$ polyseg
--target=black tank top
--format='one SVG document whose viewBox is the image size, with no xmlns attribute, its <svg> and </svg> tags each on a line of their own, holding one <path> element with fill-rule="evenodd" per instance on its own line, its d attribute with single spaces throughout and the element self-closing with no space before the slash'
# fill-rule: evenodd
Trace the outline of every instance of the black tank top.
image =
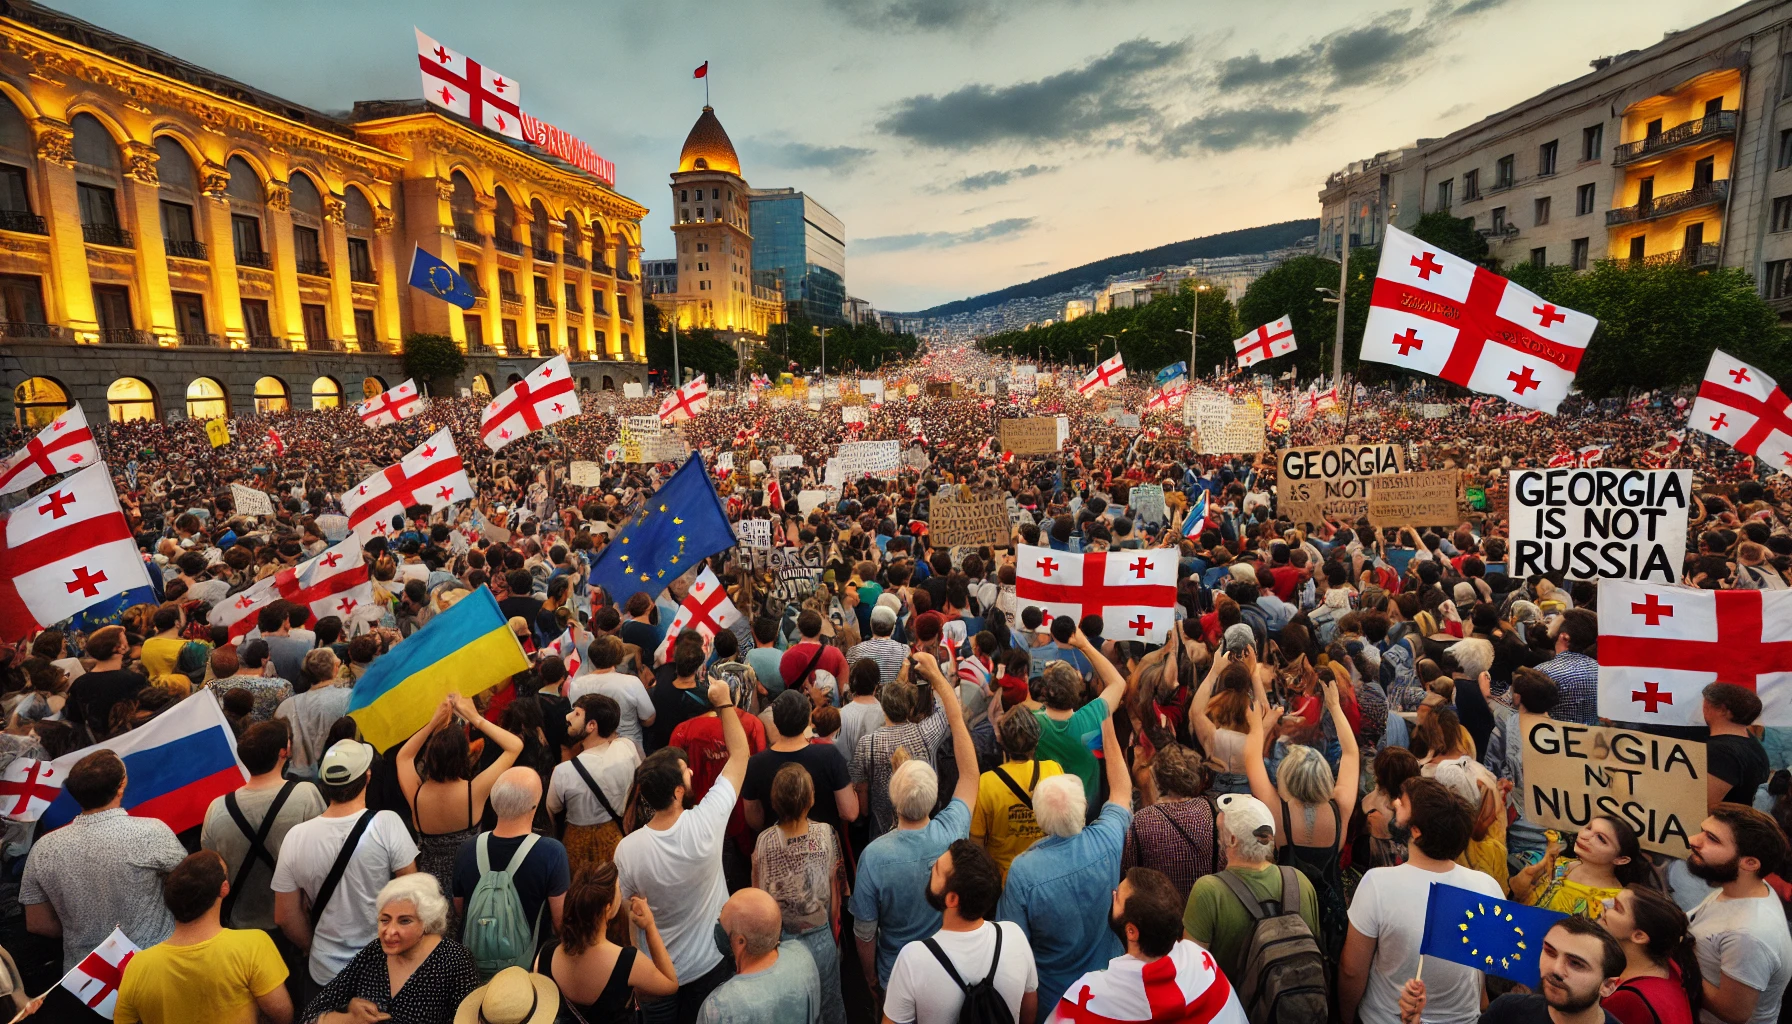
<svg viewBox="0 0 1792 1024">
<path fill-rule="evenodd" d="M 562 1012 L 559 1019 L 564 1024 L 576 1024 L 580 1021 L 595 1024 L 621 1019 L 633 1000 L 633 990 L 629 983 L 633 963 L 638 952 L 634 946 L 625 946 L 614 964 L 609 980 L 596 1001 L 585 1005 L 575 1004 L 562 993 Z M 540 973 L 553 980 L 553 957 L 560 944 L 556 939 L 543 948 L 538 961 Z"/>
</svg>

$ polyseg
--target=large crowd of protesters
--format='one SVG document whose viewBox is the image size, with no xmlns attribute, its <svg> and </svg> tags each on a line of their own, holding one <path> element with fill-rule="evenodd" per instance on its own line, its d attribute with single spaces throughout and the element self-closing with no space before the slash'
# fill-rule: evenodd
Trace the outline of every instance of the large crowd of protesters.
<svg viewBox="0 0 1792 1024">
<path fill-rule="evenodd" d="M 139 420 L 100 427 L 100 443 L 156 584 L 155 598 L 0 649 L 0 766 L 90 749 L 62 782 L 82 813 L 59 829 L 9 822 L 0 859 L 0 1013 L 51 1009 L 37 998 L 117 928 L 139 949 L 118 981 L 115 1021 L 819 1024 L 1153 1020 L 1192 1022 L 1765 1024 L 1788 1017 L 1792 730 L 1764 728 L 1754 690 L 1715 682 L 1702 695 L 1709 793 L 1684 860 L 1645 851 L 1624 818 L 1596 816 L 1577 832 L 1548 831 L 1527 818 L 1518 714 L 1597 725 L 1597 588 L 1589 582 L 1509 573 L 1504 476 L 1591 447 L 1605 466 L 1680 466 L 1696 472 L 1684 578 L 1709 588 L 1785 589 L 1792 580 L 1792 492 L 1719 442 L 1683 436 L 1683 396 L 1569 401 L 1555 418 L 1421 390 L 1342 385 L 1326 412 L 1288 382 L 1206 381 L 1289 416 L 1263 453 L 1197 454 L 1180 412 L 1148 412 L 1149 374 L 1082 398 L 1072 369 L 1022 395 L 1009 362 L 956 350 L 874 370 L 886 391 L 856 424 L 823 387 L 720 390 L 678 436 L 712 468 L 729 518 L 773 520 L 771 549 L 734 548 L 708 560 L 743 617 L 734 631 L 665 635 L 697 571 L 617 606 L 587 576 L 612 537 L 676 467 L 607 460 L 625 415 L 652 415 L 658 400 L 583 391 L 584 414 L 492 453 L 478 439 L 479 397 L 435 399 L 417 418 L 372 430 L 348 408 L 242 414 L 217 449 L 197 423 Z M 418 509 L 366 550 L 378 605 L 347 621 L 277 601 L 242 638 L 206 621 L 213 606 L 347 535 L 337 495 L 448 426 L 479 496 L 449 509 Z M 448 696 L 425 727 L 389 750 L 364 743 L 347 707 L 357 680 L 397 645 L 478 588 L 489 587 L 532 664 L 495 687 Z M 1451 528 L 1278 517 L 1274 449 L 1350 441 L 1402 443 L 1410 469 L 1457 468 L 1477 503 Z M 186 833 L 122 808 L 127 766 L 107 744 L 204 690 L 221 704 L 249 779 Z M 1177 548 L 1177 623 L 1159 646 L 1104 635 L 1101 615 L 1048 617 L 1016 600 L 1014 552 L 1022 544 L 1073 552 Z M 1566 914 L 1534 943 L 1536 989 L 1420 952 L 1431 882 Z M 929 506 L 947 489 L 1012 500 L 1008 544 L 946 550 L 929 543 Z M 841 441 L 898 439 L 902 468 L 824 487 L 822 467 Z M 1001 418 L 1066 415 L 1070 439 L 1053 455 L 1004 455 Z M 229 484 L 270 492 L 273 517 L 238 515 Z M 1148 521 L 1128 496 L 1147 483 L 1163 486 L 1162 522 Z M 573 462 L 597 462 L 601 483 L 573 486 Z M 1185 531 L 1184 516 L 1205 491 L 1209 520 Z M 545 652 L 570 629 L 578 658 Z M 768 470 L 776 454 L 803 456 L 803 466 Z M 770 478 L 788 501 L 767 507 Z"/>
</svg>

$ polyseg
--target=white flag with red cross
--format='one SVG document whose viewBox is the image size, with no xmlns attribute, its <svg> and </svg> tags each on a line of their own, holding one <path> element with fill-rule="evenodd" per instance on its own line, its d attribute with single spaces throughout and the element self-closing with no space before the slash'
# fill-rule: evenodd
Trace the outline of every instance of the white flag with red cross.
<svg viewBox="0 0 1792 1024">
<path fill-rule="evenodd" d="M 0 548 L 0 642 L 11 643 L 68 618 L 102 600 L 151 584 L 143 558 L 117 498 L 106 463 L 96 462 L 13 509 L 0 523 L 4 535 Z"/>
<path fill-rule="evenodd" d="M 140 950 L 120 929 L 116 929 L 61 979 L 60 986 L 70 992 L 85 1005 L 107 1019 L 113 1019 L 118 991 L 126 966 Z"/>
<path fill-rule="evenodd" d="M 8 820 L 19 822 L 35 822 L 62 792 L 62 774 L 48 761 L 20 757 L 14 759 L 0 775 L 0 814 Z"/>
<path fill-rule="evenodd" d="M 1078 383 L 1077 388 L 1079 394 L 1086 396 L 1105 388 L 1115 386 L 1124 379 L 1126 373 L 1123 356 L 1117 353 L 1100 364 Z"/>
<path fill-rule="evenodd" d="M 766 504 L 778 517 L 784 515 L 787 503 L 780 483 L 776 477 L 771 477 L 766 480 L 765 488 Z"/>
<path fill-rule="evenodd" d="M 0 496 L 19 491 L 49 477 L 73 471 L 98 462 L 100 455 L 82 407 L 77 403 L 47 425 L 19 451 L 0 463 Z"/>
<path fill-rule="evenodd" d="M 1553 414 L 1568 391 L 1598 321 L 1592 316 L 1556 305 L 1494 273 L 1390 226 L 1384 243 L 1361 348 L 1361 359 L 1392 364 L 1436 376 L 1474 391 Z"/>
<path fill-rule="evenodd" d="M 446 48 L 415 28 L 424 95 L 429 102 L 467 118 L 475 124 L 523 141 L 520 104 L 520 86 L 513 80 L 455 51 Z"/>
<path fill-rule="evenodd" d="M 562 355 L 547 360 L 488 404 L 482 411 L 480 427 L 481 440 L 495 452 L 515 440 L 557 422 L 580 415 L 581 409 L 566 357 Z"/>
<path fill-rule="evenodd" d="M 696 379 L 668 394 L 659 407 L 658 416 L 662 423 L 675 424 L 691 418 L 707 410 L 709 403 L 709 389 L 704 375 L 699 375 Z"/>
<path fill-rule="evenodd" d="M 474 497 L 474 489 L 448 429 L 443 428 L 397 463 L 374 474 L 341 496 L 341 504 L 348 514 L 351 535 L 363 544 L 375 536 L 387 536 L 391 531 L 393 517 L 414 506 L 442 507 Z"/>
<path fill-rule="evenodd" d="M 1792 418 L 1787 415 L 1792 402 L 1772 377 L 1722 351 L 1715 350 L 1689 415 L 1688 426 L 1713 436 L 1783 472 L 1792 472 Z"/>
<path fill-rule="evenodd" d="M 1764 706 L 1758 723 L 1768 727 L 1792 726 L 1792 590 L 1703 590 L 1608 579 L 1598 581 L 1598 716 L 1611 720 L 1652 725 L 1702 725 L 1702 688 L 1714 682 L 1732 683 L 1755 691 Z"/>
<path fill-rule="evenodd" d="M 1233 342 L 1237 363 L 1240 368 L 1246 368 L 1265 360 L 1282 356 L 1295 351 L 1297 347 L 1289 316 L 1285 315 L 1268 324 L 1259 327 Z"/>
<path fill-rule="evenodd" d="M 208 625 L 228 627 L 231 642 L 236 642 L 255 628 L 261 610 L 279 600 L 307 606 L 317 620 L 331 615 L 342 619 L 346 629 L 357 615 L 364 615 L 376 605 L 369 572 L 363 556 L 362 541 L 352 535 L 312 559 L 261 580 L 213 606 L 207 618 Z"/>
<path fill-rule="evenodd" d="M 574 634 L 574 628 L 570 626 L 563 634 L 538 652 L 541 657 L 556 656 L 561 658 L 567 673 L 566 683 L 562 684 L 562 696 L 566 693 L 568 683 L 582 672 L 582 658 L 578 650 Z"/>
<path fill-rule="evenodd" d="M 655 656 L 655 664 L 664 664 L 670 657 L 678 635 L 686 629 L 695 629 L 704 636 L 707 645 L 719 633 L 729 630 L 742 619 L 742 614 L 728 597 L 726 591 L 710 567 L 705 565 L 692 585 L 684 601 L 675 615 Z"/>
<path fill-rule="evenodd" d="M 414 379 L 408 379 L 401 384 L 368 399 L 356 409 L 357 414 L 368 427 L 378 427 L 396 423 L 414 416 L 424 409 L 424 400 Z"/>
<path fill-rule="evenodd" d="M 1099 614 L 1104 621 L 1103 638 L 1162 643 L 1175 621 L 1177 554 L 1176 549 L 1136 549 L 1078 554 L 1024 545 L 1017 548 L 1016 587 L 1017 610 L 1032 606 L 1040 607 L 1046 621 L 1064 614 L 1078 621 L 1086 615 Z"/>
</svg>

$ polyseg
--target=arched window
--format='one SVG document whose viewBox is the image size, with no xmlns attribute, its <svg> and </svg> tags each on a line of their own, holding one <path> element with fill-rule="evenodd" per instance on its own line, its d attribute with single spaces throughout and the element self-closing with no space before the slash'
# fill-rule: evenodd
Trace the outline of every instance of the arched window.
<svg viewBox="0 0 1792 1024">
<path fill-rule="evenodd" d="M 600 222 L 594 220 L 590 225 L 591 245 L 591 263 L 593 271 L 607 271 L 609 268 L 606 248 L 608 243 L 606 234 Z"/>
<path fill-rule="evenodd" d="M 193 164 L 186 150 L 172 137 L 160 136 L 154 141 L 158 156 L 157 169 L 161 200 L 159 206 L 162 232 L 167 256 L 191 259 L 206 259 L 207 248 L 199 239 L 196 217 L 197 181 Z"/>
<path fill-rule="evenodd" d="M 601 382 L 603 391 L 615 391 L 616 388 L 613 376 L 605 374 L 602 378 Z"/>
<path fill-rule="evenodd" d="M 159 418 L 156 397 L 153 389 L 146 381 L 132 377 L 125 377 L 115 380 L 109 387 L 107 393 L 110 421 L 115 423 L 137 420 L 154 420 Z"/>
<path fill-rule="evenodd" d="M 351 280 L 366 283 L 373 283 L 377 280 L 373 259 L 374 211 L 365 194 L 360 188 L 349 186 L 344 188 L 345 222 L 348 256 Z M 357 333 L 361 331 L 363 319 L 371 329 L 371 312 L 364 318 L 359 310 L 356 314 Z M 365 352 L 377 342 L 371 337 L 359 337 Z"/>
<path fill-rule="evenodd" d="M 465 237 L 476 239 L 478 206 L 477 193 L 469 178 L 462 171 L 453 171 L 451 178 L 453 193 L 450 203 L 456 232 Z"/>
<path fill-rule="evenodd" d="M 107 129 L 93 115 L 82 113 L 72 120 L 77 192 L 84 238 L 89 243 L 129 248 L 134 244 L 131 233 L 123 228 L 117 196 L 120 160 L 117 147 Z"/>
<path fill-rule="evenodd" d="M 521 381 L 522 377 L 518 374 L 512 372 L 507 378 L 507 387 L 513 386 Z"/>
<path fill-rule="evenodd" d="M 207 377 L 201 377 L 191 381 L 186 390 L 186 409 L 188 418 L 194 420 L 204 420 L 228 416 L 228 401 L 225 389 L 217 380 Z"/>
<path fill-rule="evenodd" d="M 229 180 L 225 193 L 229 201 L 235 260 L 238 265 L 269 268 L 270 262 L 263 241 L 261 214 L 266 196 L 261 180 L 251 165 L 241 157 L 231 157 L 227 164 Z"/>
<path fill-rule="evenodd" d="M 499 187 L 495 192 L 494 233 L 497 238 L 507 241 L 515 242 L 515 208 L 512 199 L 503 188 Z"/>
<path fill-rule="evenodd" d="M 290 410 L 290 398 L 288 389 L 285 383 L 277 377 L 263 376 L 256 382 L 254 396 L 257 413 L 283 413 Z"/>
<path fill-rule="evenodd" d="M 294 256 L 297 271 L 302 274 L 327 277 L 329 270 L 324 258 L 321 232 L 323 221 L 322 199 L 314 182 L 304 173 L 293 173 L 288 181 L 291 192 L 290 212 L 293 224 Z"/>
<path fill-rule="evenodd" d="M 576 215 L 569 211 L 566 215 L 562 249 L 563 255 L 577 257 L 582 257 L 583 230 Z"/>
<path fill-rule="evenodd" d="M 370 376 L 363 379 L 362 388 L 364 400 L 369 400 L 383 393 L 387 390 L 385 382 L 377 376 Z"/>
<path fill-rule="evenodd" d="M 374 231 L 374 215 L 372 207 L 363 191 L 357 187 L 352 186 L 344 188 L 345 212 L 345 223 L 348 235 L 356 237 L 370 237 Z"/>
<path fill-rule="evenodd" d="M 23 116 L 10 100 L 0 96 L 0 227 L 43 234 L 47 229 L 42 220 L 34 215 L 30 189 L 30 170 L 37 165 L 31 132 Z"/>
<path fill-rule="evenodd" d="M 258 210 L 264 205 L 265 193 L 260 177 L 248 161 L 239 156 L 232 156 L 227 163 L 229 179 L 226 194 L 233 203 L 244 203 Z"/>
<path fill-rule="evenodd" d="M 491 381 L 486 374 L 476 374 L 472 380 L 470 390 L 475 394 L 488 398 L 493 394 Z"/>
<path fill-rule="evenodd" d="M 314 380 L 311 386 L 312 410 L 318 410 L 340 408 L 342 403 L 342 389 L 340 383 L 328 376 L 320 376 Z"/>
<path fill-rule="evenodd" d="M 105 176 L 116 178 L 120 163 L 118 149 L 110 133 L 100 121 L 90 114 L 83 113 L 76 115 L 72 122 L 74 137 L 74 157 L 78 163 L 85 164 L 95 171 L 105 172 Z"/>
<path fill-rule="evenodd" d="M 31 377 L 14 387 L 13 397 L 16 423 L 21 427 L 29 429 L 40 429 L 71 408 L 72 404 L 65 389 L 58 382 L 46 377 Z"/>
<path fill-rule="evenodd" d="M 307 174 L 294 173 L 289 180 L 289 186 L 292 192 L 290 210 L 296 216 L 309 218 L 314 222 L 321 222 L 323 217 L 323 207 L 322 198 L 316 185 Z"/>
<path fill-rule="evenodd" d="M 181 196 L 192 196 L 196 190 L 196 178 L 192 162 L 186 150 L 172 137 L 164 135 L 156 138 L 155 147 L 158 156 L 157 171 L 160 188 L 163 192 Z"/>
<path fill-rule="evenodd" d="M 539 199 L 533 199 L 531 203 L 532 222 L 530 226 L 532 248 L 538 251 L 549 251 L 549 236 L 550 218 L 545 208 Z"/>
</svg>

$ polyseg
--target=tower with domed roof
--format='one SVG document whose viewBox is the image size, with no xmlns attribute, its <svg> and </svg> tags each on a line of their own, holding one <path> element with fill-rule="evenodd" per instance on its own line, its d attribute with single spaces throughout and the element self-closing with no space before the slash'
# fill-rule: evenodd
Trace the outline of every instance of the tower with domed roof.
<svg viewBox="0 0 1792 1024">
<path fill-rule="evenodd" d="M 742 176 L 739 158 L 728 135 L 711 107 L 706 105 L 683 143 L 678 168 L 671 176 L 673 228 L 677 267 L 677 290 L 655 297 L 666 314 L 676 316 L 679 329 L 710 328 L 737 344 L 764 337 L 769 326 L 782 320 L 782 293 L 768 281 L 756 288 L 752 265 L 752 238 L 749 207 L 750 188 Z"/>
</svg>

